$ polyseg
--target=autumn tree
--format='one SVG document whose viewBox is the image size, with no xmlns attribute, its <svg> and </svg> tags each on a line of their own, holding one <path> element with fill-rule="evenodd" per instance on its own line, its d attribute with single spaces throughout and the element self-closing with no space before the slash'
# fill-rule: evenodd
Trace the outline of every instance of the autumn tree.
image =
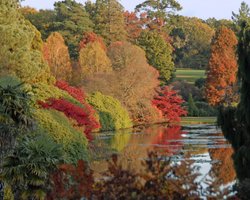
<svg viewBox="0 0 250 200">
<path fill-rule="evenodd" d="M 155 105 L 162 113 L 168 122 L 173 122 L 180 121 L 180 117 L 183 116 L 184 116 L 188 113 L 187 112 L 182 106 L 182 104 L 184 101 L 177 93 L 176 91 L 172 90 L 168 87 L 167 86 L 157 91 L 158 92 L 158 96 L 157 94 L 152 101 L 153 105 Z"/>
<path fill-rule="evenodd" d="M 206 97 L 210 105 L 216 105 L 225 103 L 228 104 L 233 103 L 229 101 L 230 95 L 234 94 L 232 90 L 236 81 L 237 65 L 237 61 L 235 52 L 237 43 L 237 39 L 233 31 L 225 27 L 221 27 L 216 33 L 211 48 L 211 56 L 209 61 L 209 65 L 206 73 L 207 73 L 206 87 L 205 90 Z"/>
<path fill-rule="evenodd" d="M 88 92 L 92 92 L 99 91 L 106 95 L 112 96 L 116 98 L 129 110 L 130 114 L 134 121 L 150 120 L 148 119 L 154 115 L 152 114 L 156 112 L 151 106 L 151 101 L 154 94 L 154 88 L 158 86 L 158 72 L 152 67 L 148 65 L 145 55 L 145 52 L 139 47 L 126 42 L 117 42 L 110 45 L 108 50 L 108 54 L 111 60 L 113 68 L 113 72 L 104 74 L 98 74 L 92 77 L 88 77 L 83 81 L 84 87 Z"/>
<path fill-rule="evenodd" d="M 116 0 L 97 0 L 95 4 L 95 14 L 93 18 L 93 20 L 95 24 L 95 32 L 103 37 L 105 41 L 108 45 L 113 42 L 118 41 L 124 41 L 126 38 L 126 34 L 124 18 L 123 13 L 123 6 Z"/>
<path fill-rule="evenodd" d="M 71 58 L 76 59 L 78 58 L 78 46 L 84 32 L 91 32 L 93 28 L 93 24 L 89 17 L 89 15 L 82 4 L 77 2 L 73 0 L 65 0 L 63 1 L 54 3 L 56 15 L 55 21 L 53 25 L 53 29 L 61 34 L 64 38 L 66 43 L 69 48 L 69 50 Z"/>
<path fill-rule="evenodd" d="M 101 46 L 103 49 L 103 50 L 107 51 L 107 49 L 102 37 L 99 36 L 93 32 L 87 32 L 83 34 L 83 38 L 81 40 L 79 44 L 79 52 L 83 47 L 84 49 L 87 45 L 87 44 L 95 42 L 98 42 Z"/>
<path fill-rule="evenodd" d="M 81 70 L 82 77 L 86 76 L 87 75 L 92 75 L 96 73 L 99 73 L 108 72 L 112 71 L 111 62 L 109 58 L 107 56 L 105 51 L 99 42 L 93 42 L 95 43 L 90 43 L 84 48 L 80 50 L 79 58 L 79 62 Z"/>
<path fill-rule="evenodd" d="M 150 29 L 162 29 L 162 28 L 165 24 L 168 16 L 176 11 L 178 11 L 182 9 L 180 4 L 175 0 L 147 0 L 136 6 L 135 10 L 138 12 L 146 12 L 151 21 L 148 25 Z"/>
<path fill-rule="evenodd" d="M 139 18 L 135 12 L 131 12 L 127 11 L 125 13 L 124 11 L 125 27 L 127 34 L 128 40 L 131 42 L 136 42 L 140 35 L 143 30 L 145 24 L 146 24 L 148 20 L 145 13 L 140 14 Z"/>
<path fill-rule="evenodd" d="M 17 9 L 18 9 L 17 0 L 2 0 L 0 3 L 0 47 L 0 75 L 14 75 L 18 77 L 23 81 L 30 83 L 32 83 L 43 80 L 47 80 L 49 77 L 49 68 L 43 61 L 41 50 L 42 46 L 42 42 L 40 36 L 40 34 L 30 22 L 24 19 L 24 18 Z"/>
<path fill-rule="evenodd" d="M 172 52 L 173 50 L 170 44 L 164 40 L 164 39 L 160 34 L 155 31 L 143 31 L 140 36 L 138 40 L 139 45 L 145 50 L 147 59 L 148 59 L 149 64 L 156 68 L 159 72 L 160 74 L 160 78 L 164 81 L 168 81 L 171 79 L 174 68 L 174 64 L 172 58 Z"/>
<path fill-rule="evenodd" d="M 61 80 L 69 81 L 71 77 L 71 71 L 72 71 L 70 59 L 68 49 L 69 48 L 65 45 L 64 40 L 60 33 L 54 32 L 49 36 L 44 44 L 43 49 L 43 56 L 44 58 L 47 62 L 50 67 L 51 71 L 51 72 L 55 77 L 56 79 Z"/>
</svg>

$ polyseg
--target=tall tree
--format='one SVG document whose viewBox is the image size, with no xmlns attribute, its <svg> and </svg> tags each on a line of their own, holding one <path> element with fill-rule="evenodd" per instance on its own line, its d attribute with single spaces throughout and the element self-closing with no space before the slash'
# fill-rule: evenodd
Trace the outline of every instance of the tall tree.
<svg viewBox="0 0 250 200">
<path fill-rule="evenodd" d="M 54 31 L 61 33 L 64 38 L 66 43 L 69 48 L 69 50 L 71 58 L 76 59 L 78 58 L 78 45 L 81 39 L 84 32 L 91 32 L 93 28 L 93 24 L 89 17 L 89 15 L 86 11 L 83 5 L 74 1 L 75 0 L 65 0 L 63 1 L 54 3 L 56 15 L 55 23 L 53 25 Z"/>
<path fill-rule="evenodd" d="M 86 45 L 86 47 L 81 49 L 80 51 L 79 58 L 79 62 L 81 69 L 81 77 L 83 77 L 87 75 L 92 75 L 95 73 L 99 73 L 108 72 L 112 71 L 111 62 L 109 58 L 107 57 L 106 52 L 102 47 L 100 43 L 98 42 L 93 42 L 95 43 L 90 43 Z"/>
<path fill-rule="evenodd" d="M 216 33 L 212 44 L 211 51 L 211 56 L 209 61 L 209 65 L 207 71 L 207 78 L 205 91 L 208 102 L 212 105 L 216 105 L 224 103 L 230 104 L 229 98 L 233 93 L 233 86 L 236 81 L 237 65 L 236 52 L 237 39 L 233 31 L 225 27 L 221 27 Z"/>
<path fill-rule="evenodd" d="M 50 66 L 51 72 L 55 77 L 56 79 L 69 81 L 71 77 L 71 73 L 72 71 L 69 53 L 68 51 L 68 47 L 65 45 L 64 40 L 60 33 L 54 32 L 48 38 L 44 44 L 43 49 L 43 55 L 49 66 Z"/>
<path fill-rule="evenodd" d="M 138 12 L 146 12 L 151 21 L 149 24 L 149 28 L 154 29 L 160 29 L 165 25 L 167 18 L 169 15 L 174 13 L 174 11 L 177 11 L 182 9 L 180 4 L 175 0 L 147 0 L 142 3 L 136 6 L 135 10 Z"/>
<path fill-rule="evenodd" d="M 0 3 L 0 47 L 0 75 L 12 74 L 18 77 L 23 81 L 27 82 L 32 83 L 43 80 L 47 80 L 49 76 L 49 68 L 43 61 L 41 50 L 42 44 L 40 34 L 31 23 L 24 19 L 24 17 L 18 11 L 18 5 L 16 0 L 2 0 Z"/>
<path fill-rule="evenodd" d="M 154 31 L 143 31 L 140 36 L 138 40 L 139 45 L 145 50 L 147 59 L 148 59 L 149 64 L 156 68 L 159 72 L 160 74 L 160 78 L 164 81 L 168 81 L 171 79 L 174 68 L 174 64 L 172 58 L 172 52 L 173 50 L 170 44 L 164 40 L 164 39 L 158 32 Z"/>
<path fill-rule="evenodd" d="M 97 0 L 95 6 L 95 11 L 94 22 L 96 26 L 95 27 L 95 32 L 103 37 L 105 41 L 108 45 L 113 42 L 118 41 L 124 41 L 126 38 L 126 34 L 124 18 L 123 12 L 124 8 L 123 7 L 119 2 L 118 0 Z"/>
<path fill-rule="evenodd" d="M 50 34 L 50 33 L 54 31 L 53 24 L 55 20 L 56 14 L 54 10 L 41 10 L 34 12 L 36 11 L 31 8 L 29 9 L 25 7 L 19 9 L 25 18 L 28 20 L 38 29 L 42 36 L 42 39 L 45 40 Z"/>
<path fill-rule="evenodd" d="M 243 1 L 241 4 L 241 6 L 239 10 L 239 13 L 237 14 L 233 12 L 232 13 L 232 19 L 233 21 L 236 25 L 238 29 L 239 32 L 240 26 L 240 25 L 243 21 L 248 20 L 249 20 L 250 16 L 250 9 L 247 3 Z"/>
<path fill-rule="evenodd" d="M 124 13 L 125 23 L 125 27 L 127 34 L 128 40 L 135 43 L 138 38 L 139 38 L 140 34 L 143 30 L 144 26 L 148 21 L 148 20 L 145 13 L 140 14 L 140 16 L 139 18 L 135 12 L 131 12 L 127 11 L 125 12 Z"/>
</svg>

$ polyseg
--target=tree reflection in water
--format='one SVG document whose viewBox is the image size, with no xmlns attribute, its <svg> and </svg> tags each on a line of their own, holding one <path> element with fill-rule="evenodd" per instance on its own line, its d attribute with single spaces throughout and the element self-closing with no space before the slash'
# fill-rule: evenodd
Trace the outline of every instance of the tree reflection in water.
<svg viewBox="0 0 250 200">
<path fill-rule="evenodd" d="M 93 147 L 98 154 L 102 151 L 109 152 L 101 155 L 105 157 L 109 157 L 108 161 L 99 158 L 89 165 L 80 162 L 78 166 L 64 166 L 53 176 L 55 184 L 54 188 L 50 195 L 55 199 L 64 199 L 65 196 L 58 196 L 59 194 L 72 195 L 65 199 L 80 199 L 80 197 L 85 197 L 89 199 L 105 199 L 109 200 L 116 199 L 134 199 L 138 200 L 145 199 L 169 199 L 173 200 L 178 199 L 237 199 L 231 189 L 235 174 L 233 170 L 231 158 L 232 150 L 229 148 L 208 149 L 204 148 L 200 150 L 200 147 L 194 151 L 189 151 L 191 146 L 186 146 L 185 141 L 182 137 L 183 132 L 180 126 L 174 126 L 170 127 L 151 127 L 146 129 L 141 133 L 130 134 L 131 131 L 126 132 L 115 135 L 109 139 L 102 140 Z M 200 179 L 201 175 L 199 166 L 194 158 L 208 153 L 212 161 L 221 161 L 211 163 L 210 171 L 206 176 L 206 181 Z M 99 136 L 106 138 L 108 136 Z"/>
</svg>

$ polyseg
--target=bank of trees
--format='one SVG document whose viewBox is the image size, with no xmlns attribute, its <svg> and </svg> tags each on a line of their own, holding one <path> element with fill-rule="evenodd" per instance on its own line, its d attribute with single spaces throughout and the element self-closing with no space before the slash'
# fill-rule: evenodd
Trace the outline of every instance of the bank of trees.
<svg viewBox="0 0 250 200">
<path fill-rule="evenodd" d="M 195 68 L 204 68 L 208 57 L 210 42 L 215 30 L 199 19 L 173 16 L 174 12 L 181 9 L 180 4 L 176 1 L 146 1 L 136 7 L 135 13 L 125 12 L 121 4 L 116 0 L 98 0 L 94 3 L 89 1 L 84 5 L 73 0 L 66 0 L 55 3 L 54 10 L 43 10 L 37 11 L 31 8 L 21 8 L 15 0 L 1 0 L 0 5 L 0 93 L 0 126 L 7 130 L 1 136 L 0 141 L 7 135 L 10 141 L 6 148 L 14 153 L 7 157 L 4 153 L 3 179 L 11 188 L 16 199 L 23 197 L 27 199 L 37 198 L 43 199 L 48 192 L 48 188 L 52 187 L 49 175 L 60 165 L 64 163 L 75 164 L 80 160 L 89 161 L 88 142 L 91 138 L 91 132 L 123 129 L 138 125 L 158 122 L 177 121 L 183 116 L 187 114 L 182 105 L 184 101 L 174 90 L 167 86 L 173 77 L 175 64 L 180 65 L 185 63 Z M 3 84 L 11 81 L 11 85 Z M 191 60 L 195 62 L 190 64 Z"/>
</svg>

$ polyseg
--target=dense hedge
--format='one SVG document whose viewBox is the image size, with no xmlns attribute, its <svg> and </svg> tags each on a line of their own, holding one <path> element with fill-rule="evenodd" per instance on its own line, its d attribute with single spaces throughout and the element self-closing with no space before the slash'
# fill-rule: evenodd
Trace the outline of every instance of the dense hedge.
<svg viewBox="0 0 250 200">
<path fill-rule="evenodd" d="M 132 123 L 128 113 L 126 109 L 122 107 L 121 103 L 113 97 L 104 95 L 99 92 L 96 92 L 87 97 L 87 100 L 89 104 L 93 106 L 96 111 L 98 112 L 101 125 L 101 131 L 114 130 L 122 129 L 132 127 Z"/>
<path fill-rule="evenodd" d="M 81 130 L 78 131 L 78 130 L 74 128 L 72 124 L 74 124 L 69 121 L 69 120 L 64 114 L 54 110 L 37 109 L 34 113 L 35 117 L 35 118 L 38 122 L 40 127 L 46 131 L 47 133 L 51 135 L 56 142 L 63 145 L 64 155 L 64 160 L 70 163 L 75 163 L 79 160 L 83 159 L 84 160 L 88 160 L 87 151 L 87 146 L 88 142 L 85 135 L 81 133 Z"/>
</svg>

